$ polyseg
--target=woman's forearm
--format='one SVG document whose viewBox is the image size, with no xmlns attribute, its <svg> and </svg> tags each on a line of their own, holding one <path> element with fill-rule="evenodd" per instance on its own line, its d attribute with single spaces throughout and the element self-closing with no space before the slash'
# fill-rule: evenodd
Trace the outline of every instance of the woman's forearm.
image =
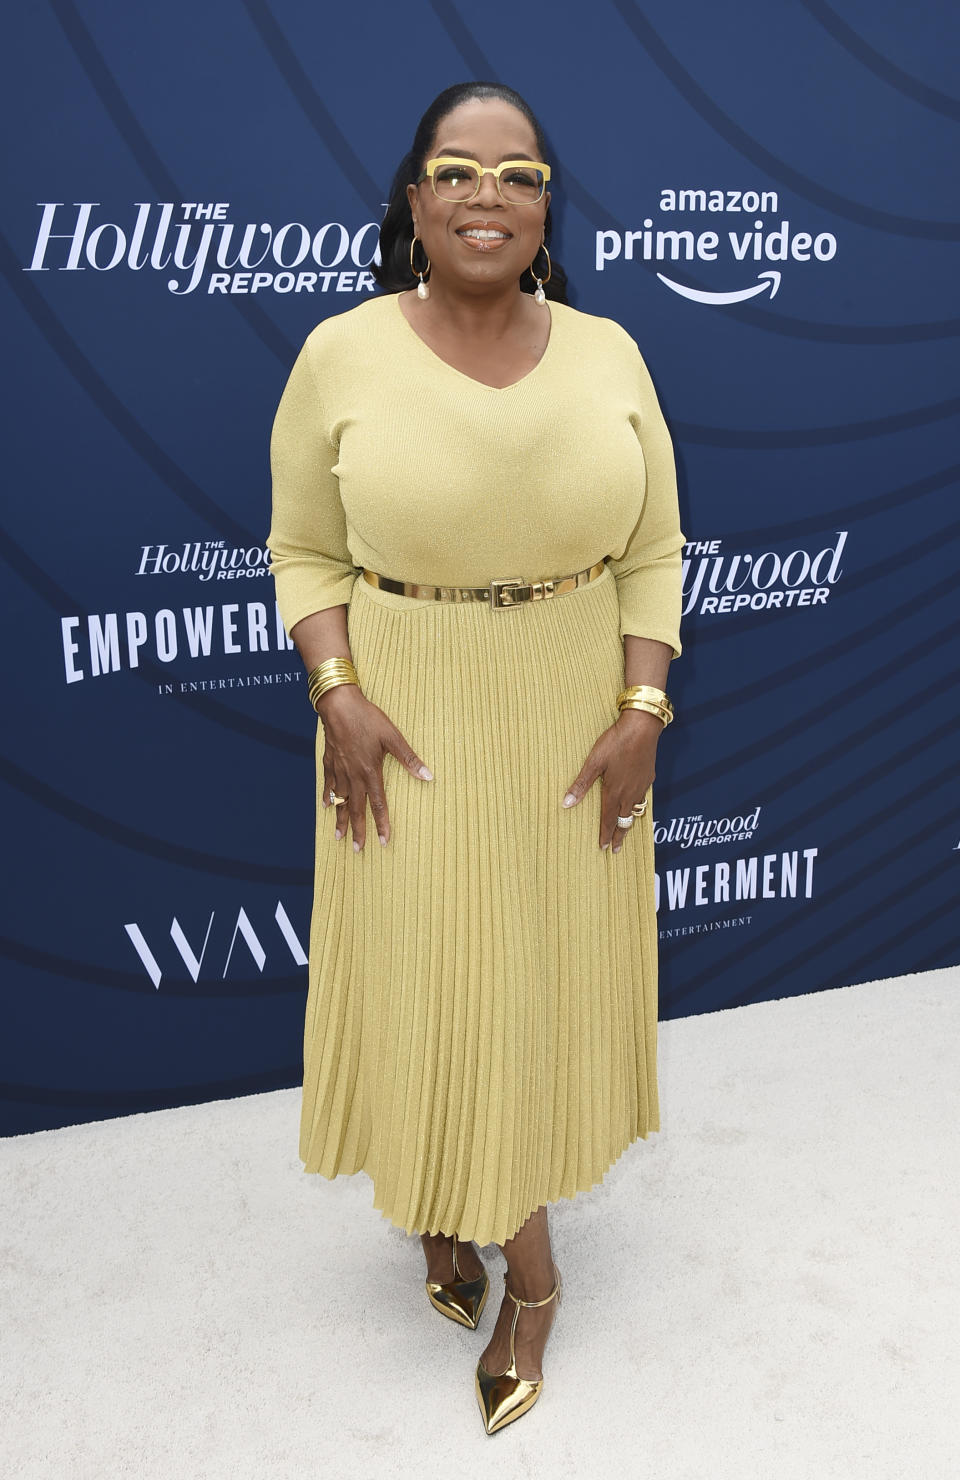
<svg viewBox="0 0 960 1480">
<path fill-rule="evenodd" d="M 623 638 L 625 663 L 625 687 L 647 684 L 666 691 L 668 671 L 673 657 L 673 649 L 669 644 L 653 639 L 628 634 Z"/>
<path fill-rule="evenodd" d="M 328 658 L 337 657 L 353 660 L 348 639 L 347 604 L 340 604 L 312 614 L 296 623 L 289 633 L 302 659 L 307 673 Z M 316 703 L 321 718 L 327 718 L 338 709 L 355 702 L 360 692 L 355 684 L 338 684 L 326 691 Z"/>
<path fill-rule="evenodd" d="M 291 630 L 290 635 L 303 661 L 308 674 L 318 664 L 331 657 L 352 658 L 348 639 L 347 604 L 340 604 L 312 614 L 300 620 Z"/>
</svg>

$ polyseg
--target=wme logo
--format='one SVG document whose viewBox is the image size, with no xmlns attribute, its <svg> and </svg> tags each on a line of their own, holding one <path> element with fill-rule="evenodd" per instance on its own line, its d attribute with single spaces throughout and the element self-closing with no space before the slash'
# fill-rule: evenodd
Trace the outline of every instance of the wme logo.
<svg viewBox="0 0 960 1480">
<path fill-rule="evenodd" d="M 245 945 L 258 969 L 262 974 L 267 958 L 267 951 L 245 910 L 241 907 L 236 918 L 223 966 L 222 979 L 226 978 L 238 939 Z M 193 982 L 198 982 L 207 953 L 216 912 L 211 911 L 203 941 L 198 950 L 191 944 L 175 916 L 172 921 L 170 936 Z M 155 988 L 159 989 L 162 976 L 162 970 L 138 923 L 127 923 L 124 928 L 139 958 Z M 305 966 L 308 960 L 282 903 L 278 901 L 274 915 L 274 920 L 284 943 L 297 966 Z"/>
</svg>

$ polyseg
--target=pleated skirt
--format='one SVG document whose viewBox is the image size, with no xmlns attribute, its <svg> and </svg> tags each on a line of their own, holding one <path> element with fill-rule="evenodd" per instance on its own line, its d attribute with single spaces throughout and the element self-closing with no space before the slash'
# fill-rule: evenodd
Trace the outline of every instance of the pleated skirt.
<svg viewBox="0 0 960 1480">
<path fill-rule="evenodd" d="M 615 699 L 625 680 L 616 581 L 608 567 L 593 582 L 570 593 L 508 610 L 395 595 L 357 579 L 348 609 L 348 639 L 362 690 L 388 715 L 434 774 L 432 782 L 414 777 L 389 753 L 383 760 L 383 778 L 392 832 L 381 846 L 369 808 L 364 849 L 334 838 L 335 810 L 317 805 L 315 896 L 311 921 L 300 1143 L 304 1171 L 330 1177 L 364 1171 L 373 1181 L 373 1206 L 404 1231 L 453 1234 L 481 1245 L 506 1242 L 539 1206 L 593 1187 L 630 1143 L 660 1129 L 657 1081 L 657 965 L 652 806 L 631 827 L 618 854 L 599 848 L 601 780 L 572 809 L 561 801 L 599 735 L 617 718 Z M 322 789 L 324 729 L 317 724 L 317 780 Z"/>
</svg>

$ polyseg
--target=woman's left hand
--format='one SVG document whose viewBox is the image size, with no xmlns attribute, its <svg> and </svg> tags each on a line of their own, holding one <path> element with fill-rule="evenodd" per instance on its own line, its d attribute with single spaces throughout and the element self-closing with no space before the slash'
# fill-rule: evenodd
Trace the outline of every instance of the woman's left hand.
<svg viewBox="0 0 960 1480">
<path fill-rule="evenodd" d="M 645 797 L 655 777 L 656 745 L 663 727 L 660 720 L 645 711 L 627 709 L 622 712 L 617 721 L 600 735 L 566 794 L 574 798 L 572 805 L 579 802 L 599 776 L 603 777 L 599 845 L 602 850 L 612 844 L 614 853 L 619 852 L 627 830 L 617 826 L 617 817 L 631 815 L 633 806 Z"/>
</svg>

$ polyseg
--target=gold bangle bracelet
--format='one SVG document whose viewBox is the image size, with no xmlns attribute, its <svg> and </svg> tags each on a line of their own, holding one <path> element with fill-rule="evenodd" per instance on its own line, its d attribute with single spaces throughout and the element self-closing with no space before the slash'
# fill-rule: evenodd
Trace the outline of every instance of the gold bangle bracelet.
<svg viewBox="0 0 960 1480">
<path fill-rule="evenodd" d="M 673 705 L 665 691 L 654 686 L 641 684 L 624 688 L 618 696 L 618 705 L 625 700 L 639 699 L 660 704 L 672 712 Z"/>
<path fill-rule="evenodd" d="M 359 678 L 351 659 L 335 657 L 325 660 L 317 665 L 308 673 L 306 677 L 308 697 L 312 707 L 316 710 L 319 698 L 331 688 L 344 684 L 353 684 L 359 687 Z"/>
<path fill-rule="evenodd" d="M 308 696 L 311 702 L 320 697 L 331 688 L 348 684 L 359 686 L 359 680 L 353 677 L 344 676 L 339 678 L 329 679 L 323 682 L 317 682 L 308 689 Z"/>
<path fill-rule="evenodd" d="M 332 683 L 349 682 L 358 682 L 358 675 L 352 670 L 342 669 L 320 675 L 313 675 L 307 678 L 308 692 L 318 688 L 322 689 Z"/>
<path fill-rule="evenodd" d="M 650 713 L 659 718 L 665 728 L 674 718 L 672 711 L 668 711 L 664 706 L 643 700 L 628 700 L 617 706 L 621 713 L 626 709 L 635 709 Z"/>
<path fill-rule="evenodd" d="M 308 673 L 308 679 L 316 675 L 339 668 L 345 668 L 355 672 L 354 664 L 351 659 L 340 656 L 334 656 L 319 663 Z"/>
<path fill-rule="evenodd" d="M 662 728 L 666 728 L 671 721 L 662 711 L 637 704 L 624 707 L 626 708 L 641 710 L 654 716 L 660 721 Z M 625 712 L 621 709 L 621 713 Z"/>
<path fill-rule="evenodd" d="M 332 688 L 349 684 L 353 684 L 359 687 L 359 682 L 355 679 L 346 678 L 342 680 L 335 680 L 326 684 L 323 688 L 317 688 L 310 691 L 308 696 L 311 704 L 315 711 L 319 713 L 317 706 L 320 698 Z"/>
<path fill-rule="evenodd" d="M 318 675 L 314 675 L 308 678 L 307 683 L 309 691 L 317 688 L 322 689 L 332 683 L 337 683 L 345 681 L 357 681 L 358 677 L 354 671 L 345 669 Z"/>
<path fill-rule="evenodd" d="M 328 687 L 345 682 L 359 682 L 358 677 L 355 673 L 344 670 L 340 670 L 336 672 L 310 678 L 307 683 L 308 693 L 322 692 Z"/>
<path fill-rule="evenodd" d="M 317 680 L 321 680 L 333 674 L 345 673 L 355 676 L 356 670 L 351 660 L 341 658 L 327 659 L 313 668 L 307 675 L 308 684 Z"/>
<path fill-rule="evenodd" d="M 671 704 L 660 701 L 637 697 L 619 700 L 617 706 L 621 710 L 626 707 L 630 707 L 634 705 L 647 705 L 657 709 L 672 717 L 674 712 Z"/>
<path fill-rule="evenodd" d="M 672 721 L 675 716 L 672 703 L 665 691 L 654 686 L 641 684 L 625 687 L 617 697 L 617 708 L 619 713 L 626 707 L 634 707 L 644 709 L 657 715 L 665 727 Z"/>
</svg>

